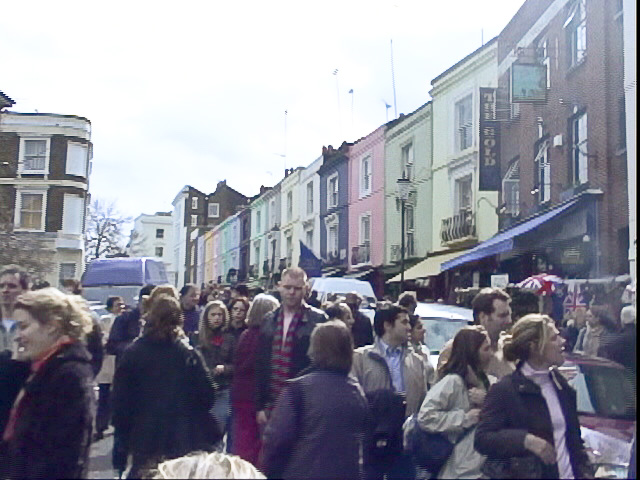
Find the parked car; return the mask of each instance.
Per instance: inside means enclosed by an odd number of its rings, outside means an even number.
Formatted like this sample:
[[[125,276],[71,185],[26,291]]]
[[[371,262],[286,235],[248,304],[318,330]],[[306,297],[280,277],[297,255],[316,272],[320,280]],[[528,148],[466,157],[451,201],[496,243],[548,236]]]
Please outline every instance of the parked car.
[[[117,258],[96,259],[88,263],[82,277],[81,282],[83,289],[83,297],[89,301],[104,303],[109,296],[121,296],[128,307],[136,306],[139,290],[146,284],[160,285],[169,283],[163,261],[152,257],[119,257]]]
[[[430,353],[431,359],[435,369],[440,352],[445,343],[455,336],[458,331],[465,326],[473,324],[473,315],[471,309],[438,303],[418,302],[415,313],[423,324],[425,331],[425,343]]]
[[[577,404],[582,436],[592,461],[597,468],[596,478],[626,478],[630,457],[631,445],[636,426],[635,390],[632,379],[623,366],[606,359],[574,353],[567,353],[565,363],[560,370],[577,392]]]
[[[309,279],[311,290],[317,292],[317,297],[322,304],[329,294],[346,294],[352,292],[358,293],[363,299],[361,308],[375,308],[376,298],[373,288],[369,282],[350,278],[332,277],[314,277]]]

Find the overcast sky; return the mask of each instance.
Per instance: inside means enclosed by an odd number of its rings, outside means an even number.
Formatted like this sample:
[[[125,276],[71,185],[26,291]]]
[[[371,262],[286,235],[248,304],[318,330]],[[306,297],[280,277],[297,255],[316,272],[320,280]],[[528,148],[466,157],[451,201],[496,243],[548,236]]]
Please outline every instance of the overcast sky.
[[[120,211],[131,216],[170,210],[173,198],[186,183],[210,194],[220,179],[247,196],[256,194],[260,186],[278,183],[286,167],[307,166],[321,154],[322,145],[338,145],[367,135],[387,120],[385,103],[389,103],[388,120],[394,119],[390,40],[393,44],[397,112],[408,114],[429,100],[430,80],[500,33],[524,0],[461,0],[271,1],[191,1],[26,1],[4,2],[0,32],[0,89],[16,101],[13,111],[81,115],[91,120],[94,152],[90,191],[94,198],[116,201]]]

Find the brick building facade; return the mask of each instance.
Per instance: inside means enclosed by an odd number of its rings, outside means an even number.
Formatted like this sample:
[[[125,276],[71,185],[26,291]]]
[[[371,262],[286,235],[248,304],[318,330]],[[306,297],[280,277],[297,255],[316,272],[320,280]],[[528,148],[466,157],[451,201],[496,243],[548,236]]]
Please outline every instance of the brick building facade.
[[[541,227],[529,237],[529,245],[522,244],[516,252],[519,256],[517,273],[525,275],[553,269],[562,275],[589,278],[628,273],[627,252],[629,247],[623,73],[623,32],[621,2],[606,0],[528,0],[501,33],[498,42],[498,82],[496,113],[500,126],[500,154],[502,183],[501,202],[506,212],[500,218],[501,231],[556,208],[575,203]],[[515,65],[544,65],[548,71],[540,80],[547,85],[542,91],[546,98],[516,103],[511,87],[519,88],[520,82],[513,74]]]

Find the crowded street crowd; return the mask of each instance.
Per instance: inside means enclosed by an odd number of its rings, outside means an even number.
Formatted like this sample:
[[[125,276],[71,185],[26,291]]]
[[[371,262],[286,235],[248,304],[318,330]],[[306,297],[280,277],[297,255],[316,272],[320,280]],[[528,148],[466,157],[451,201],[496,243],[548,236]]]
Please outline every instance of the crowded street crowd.
[[[533,313],[512,319],[511,297],[499,288],[482,288],[472,301],[474,324],[461,328],[434,359],[426,346],[424,325],[414,313],[418,302],[413,292],[403,292],[397,300],[377,303],[373,322],[361,311],[359,294],[331,295],[322,304],[310,293],[305,272],[296,266],[285,270],[274,292],[251,292],[243,285],[231,287],[185,285],[180,291],[171,285],[143,286],[136,306],[127,306],[119,296],[104,298],[108,314],[99,316],[90,310],[78,282],[64,282],[64,291],[51,287],[34,289],[28,274],[19,265],[0,267],[1,322],[0,331],[0,479],[87,478],[90,446],[114,426],[112,463],[121,478],[419,479],[425,478],[594,478],[595,471],[582,441],[574,390],[558,370],[568,349],[616,360],[635,379],[635,307],[630,305],[615,313],[606,305],[589,305],[558,324],[548,315]],[[635,477],[635,453],[629,475]]]

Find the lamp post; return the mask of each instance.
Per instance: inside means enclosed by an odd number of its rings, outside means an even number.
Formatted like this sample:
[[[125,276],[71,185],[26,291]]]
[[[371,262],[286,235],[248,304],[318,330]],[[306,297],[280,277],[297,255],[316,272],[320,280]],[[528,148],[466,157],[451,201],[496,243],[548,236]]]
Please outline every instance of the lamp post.
[[[405,216],[406,202],[409,196],[411,184],[409,179],[405,178],[403,173],[403,177],[397,180],[397,197],[400,201],[401,207],[401,269],[400,292],[401,294],[404,289],[404,278],[405,244]]]

